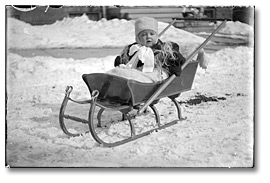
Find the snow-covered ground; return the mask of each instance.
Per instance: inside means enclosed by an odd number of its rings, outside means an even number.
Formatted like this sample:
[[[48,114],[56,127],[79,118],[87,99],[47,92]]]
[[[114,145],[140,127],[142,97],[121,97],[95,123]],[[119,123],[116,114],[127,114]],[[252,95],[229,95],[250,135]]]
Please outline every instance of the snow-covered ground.
[[[89,99],[89,92],[81,77],[84,73],[104,72],[112,68],[116,55],[109,55],[105,53],[103,58],[74,59],[56,58],[49,56],[23,57],[13,53],[7,52],[7,69],[6,73],[7,81],[7,143],[6,147],[7,164],[14,167],[114,167],[253,167],[254,139],[254,101],[254,46],[227,48],[207,55],[209,65],[206,71],[198,67],[192,90],[182,94],[178,99],[182,103],[183,115],[188,118],[173,126],[152,134],[136,141],[120,146],[112,148],[106,148],[99,146],[89,134],[80,137],[68,138],[59,128],[58,115],[66,86],[71,85],[75,88],[70,97],[80,100]],[[72,18],[66,18],[51,25],[35,26],[11,18],[7,18],[7,45],[8,49],[51,48],[84,48],[121,47],[134,41],[134,22],[116,19],[108,21],[104,19],[97,22],[89,20],[86,16]],[[190,54],[195,47],[204,41],[204,39],[188,32],[172,27],[160,38],[165,41],[170,40],[178,43],[184,56]],[[253,37],[253,30],[250,26],[237,22],[227,22],[226,26],[221,32],[233,37],[242,33],[240,38],[248,38]],[[177,118],[170,113],[175,109],[168,99],[163,99],[156,105],[160,112],[162,122],[169,122]],[[86,119],[89,106],[71,105],[68,112],[81,116]],[[144,124],[149,122],[151,118],[146,116],[135,119],[135,123],[141,127],[145,127]],[[125,129],[125,122],[112,126],[108,134],[113,134],[114,128]],[[70,125],[71,130],[87,130],[87,125]],[[169,24],[159,22],[160,31]]]

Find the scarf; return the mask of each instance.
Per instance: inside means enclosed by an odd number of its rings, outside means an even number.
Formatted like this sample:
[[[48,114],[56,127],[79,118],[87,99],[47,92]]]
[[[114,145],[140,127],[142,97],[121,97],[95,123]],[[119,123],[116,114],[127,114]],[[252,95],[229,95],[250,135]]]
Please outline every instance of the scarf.
[[[144,46],[143,46],[139,44],[134,44],[136,45],[132,45],[129,50],[129,56],[133,55],[136,51],[136,53],[132,58],[126,65],[131,68],[136,68],[138,62],[140,59],[142,63],[144,63],[143,67],[142,72],[153,72],[154,66],[154,54],[151,48]]]

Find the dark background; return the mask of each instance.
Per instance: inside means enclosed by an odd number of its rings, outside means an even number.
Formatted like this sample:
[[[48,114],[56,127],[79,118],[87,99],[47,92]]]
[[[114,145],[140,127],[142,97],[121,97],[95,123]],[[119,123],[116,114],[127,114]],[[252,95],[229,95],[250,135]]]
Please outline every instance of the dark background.
[[[195,7],[189,6],[188,7],[184,6],[63,6],[57,5],[51,6],[21,5],[15,5],[11,6],[6,5],[6,13],[7,17],[13,17],[17,19],[21,20],[32,25],[36,25],[53,24],[58,20],[62,20],[66,17],[73,17],[82,16],[84,13],[91,20],[97,21],[103,18],[105,18],[109,20],[114,18],[131,20],[136,19],[141,16],[150,16],[155,18],[159,21],[167,22],[171,22],[172,18],[181,18],[185,19],[192,18],[200,18],[223,19],[227,19],[235,21],[238,21],[252,25],[253,25],[254,21],[254,13],[255,7],[251,6],[224,6],[220,7],[216,6],[199,6]],[[183,23],[184,19],[181,24],[181,22],[176,23],[175,26],[180,28],[187,25]]]

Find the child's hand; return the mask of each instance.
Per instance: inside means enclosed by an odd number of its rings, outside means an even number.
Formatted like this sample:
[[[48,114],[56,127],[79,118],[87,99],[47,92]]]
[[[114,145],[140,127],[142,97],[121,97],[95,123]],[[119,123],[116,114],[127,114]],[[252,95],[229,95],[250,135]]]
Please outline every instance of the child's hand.
[[[208,64],[208,60],[206,58],[205,53],[203,48],[198,54],[197,59],[198,63],[199,61],[199,66],[203,69],[207,69]]]

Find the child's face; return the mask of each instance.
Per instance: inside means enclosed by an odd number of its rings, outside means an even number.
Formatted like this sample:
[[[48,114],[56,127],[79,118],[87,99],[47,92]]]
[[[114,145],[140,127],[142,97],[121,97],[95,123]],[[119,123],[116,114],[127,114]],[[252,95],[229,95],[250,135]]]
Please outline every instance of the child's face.
[[[141,44],[145,46],[150,47],[154,45],[154,43],[155,45],[158,39],[158,36],[156,32],[151,30],[145,30],[141,32],[140,32],[138,36],[138,38]]]

